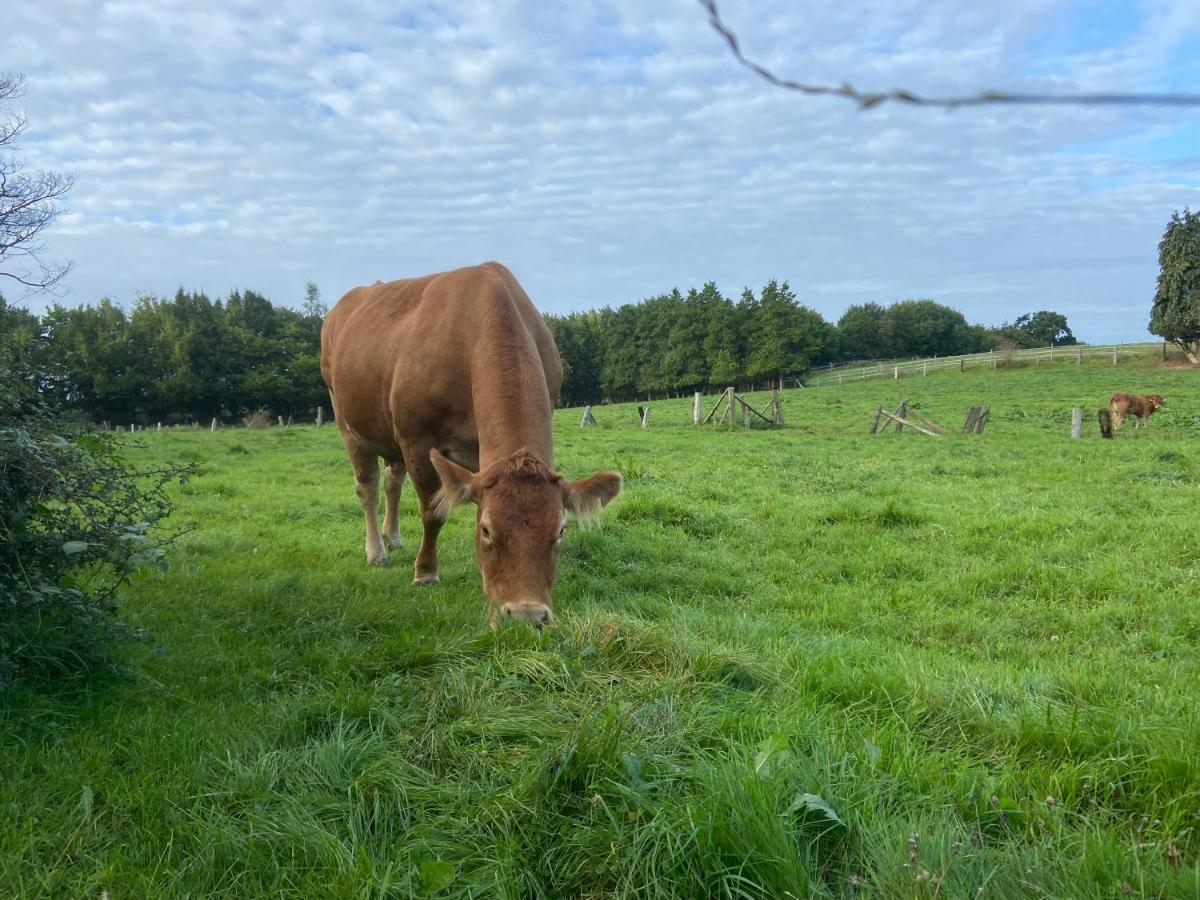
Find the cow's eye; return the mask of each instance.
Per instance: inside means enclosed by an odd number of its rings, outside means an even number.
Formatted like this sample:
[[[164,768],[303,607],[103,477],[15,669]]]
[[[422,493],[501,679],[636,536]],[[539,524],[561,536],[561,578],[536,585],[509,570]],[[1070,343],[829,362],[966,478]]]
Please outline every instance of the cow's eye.
[[[490,545],[492,542],[492,538],[489,530],[486,525],[481,525],[480,532],[481,530],[481,536],[484,543]]]
[[[560,529],[557,539],[556,543],[562,541],[566,528],[565,523]]]

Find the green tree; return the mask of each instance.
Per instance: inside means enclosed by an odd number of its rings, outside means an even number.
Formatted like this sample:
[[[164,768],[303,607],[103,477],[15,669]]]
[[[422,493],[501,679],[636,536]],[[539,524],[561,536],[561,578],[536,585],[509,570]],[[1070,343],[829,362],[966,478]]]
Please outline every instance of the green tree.
[[[1018,317],[1013,324],[1004,324],[997,331],[1001,337],[1006,338],[1018,347],[1024,348],[1070,345],[1077,343],[1064,315],[1047,310],[1034,313],[1027,313]]]
[[[734,384],[745,375],[741,364],[743,340],[741,335],[742,323],[737,309],[732,301],[720,294],[715,285],[709,281],[703,288],[705,315],[705,331],[702,348],[710,387],[720,389]]]
[[[43,316],[43,323],[50,352],[64,367],[63,383],[57,397],[64,407],[80,410],[97,420],[129,421],[144,404],[146,385],[138,376],[145,361],[139,360],[132,343],[128,318],[123,310],[107,299],[102,299],[97,305],[66,308],[56,304]]]
[[[746,374],[752,379],[801,374],[809,370],[814,362],[828,354],[833,344],[834,333],[828,323],[816,312],[799,304],[788,283],[771,280],[761,291],[756,304],[746,304],[750,311],[749,337],[750,341],[746,364]]]
[[[894,356],[891,345],[891,328],[887,315],[887,310],[880,304],[870,302],[850,306],[838,321],[837,326],[838,349],[840,358],[846,360],[866,360],[888,358]]]
[[[9,372],[7,398],[23,407],[37,401],[45,386],[48,373],[48,353],[42,326],[37,316],[22,307],[9,305],[0,293],[0,372]]]
[[[963,313],[929,299],[900,301],[889,307],[887,317],[894,355],[902,357],[919,357],[954,355],[969,352],[974,343]]]
[[[1159,245],[1159,260],[1160,268],[1148,330],[1181,347],[1193,365],[1200,361],[1200,213],[1194,214],[1186,207],[1182,215],[1175,210]]]

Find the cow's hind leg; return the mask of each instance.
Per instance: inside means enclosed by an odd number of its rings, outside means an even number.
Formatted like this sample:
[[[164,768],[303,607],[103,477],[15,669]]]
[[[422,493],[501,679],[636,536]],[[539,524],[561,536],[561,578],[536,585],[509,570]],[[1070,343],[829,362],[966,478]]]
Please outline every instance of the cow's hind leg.
[[[406,470],[402,460],[387,462],[384,478],[384,488],[386,503],[383,538],[386,547],[390,549],[402,547],[402,540],[398,525],[398,509],[402,486],[406,475]]]
[[[377,455],[357,445],[348,435],[346,439],[347,449],[355,472],[356,489],[364,514],[366,534],[365,539],[365,551],[368,565],[379,566],[387,566],[390,562],[385,544],[381,536],[378,523],[379,503],[379,461]]]
[[[442,485],[429,457],[429,448],[419,448],[405,454],[405,462],[418,498],[423,529],[423,536],[414,564],[414,584],[431,585],[439,582],[438,567],[437,542],[444,520],[438,512],[433,500]]]

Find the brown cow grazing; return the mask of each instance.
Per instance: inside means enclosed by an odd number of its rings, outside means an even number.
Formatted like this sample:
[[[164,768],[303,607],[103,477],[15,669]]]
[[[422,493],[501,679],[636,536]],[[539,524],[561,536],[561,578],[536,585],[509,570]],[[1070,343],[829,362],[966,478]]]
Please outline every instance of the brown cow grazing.
[[[571,483],[553,470],[552,415],[562,382],[562,365],[550,330],[512,274],[502,265],[492,262],[448,272],[356,288],[347,293],[330,311],[323,326],[321,368],[356,480],[356,489],[365,514],[367,564],[388,565],[388,548],[401,546],[396,510],[404,477],[411,477],[418,496],[424,535],[414,563],[415,585],[438,582],[437,537],[451,509],[470,500],[477,504],[476,553],[493,626],[500,614],[541,626],[551,619],[551,592],[567,513],[592,519],[621,490],[621,475],[605,471]],[[384,532],[381,537],[378,522],[379,457],[386,463]]]
[[[1165,404],[1165,398],[1159,395],[1134,395],[1126,393],[1116,393],[1111,397],[1109,406],[1114,422],[1114,427],[1119,427],[1127,414],[1132,413],[1136,416],[1135,428],[1145,426],[1150,416]]]

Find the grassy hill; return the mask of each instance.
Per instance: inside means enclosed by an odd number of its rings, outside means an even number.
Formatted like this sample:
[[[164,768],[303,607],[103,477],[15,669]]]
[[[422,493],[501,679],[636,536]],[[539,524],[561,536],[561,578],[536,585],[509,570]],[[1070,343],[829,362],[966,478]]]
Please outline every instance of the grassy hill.
[[[540,634],[519,627],[489,633],[472,552],[470,511],[459,511],[443,533],[441,587],[409,586],[416,533],[415,495],[405,486],[401,524],[407,544],[388,571],[364,567],[360,511],[335,429],[148,433],[135,456],[196,460],[205,474],[178,489],[178,520],[193,522],[165,574],[144,575],[133,587],[127,614],[155,636],[122,674],[63,686],[27,685],[0,699],[0,883],[11,896],[458,897],[1083,897],[1200,895],[1200,606],[1197,602],[1200,381],[1195,371],[1136,361],[943,374],[785,392],[783,430],[692,428],[689,400],[656,402],[644,432],[631,405],[596,407],[599,428],[578,429],[579,411],[557,413],[558,467],[573,477],[616,466],[627,484],[596,530],[569,529],[555,594],[558,625]],[[957,432],[971,404],[992,405],[984,436],[867,435],[876,403],[893,409],[901,400]],[[1164,393],[1169,400],[1144,433],[1100,441],[1094,413],[1115,390]],[[1069,439],[1071,407],[1087,409],[1085,439]]]

